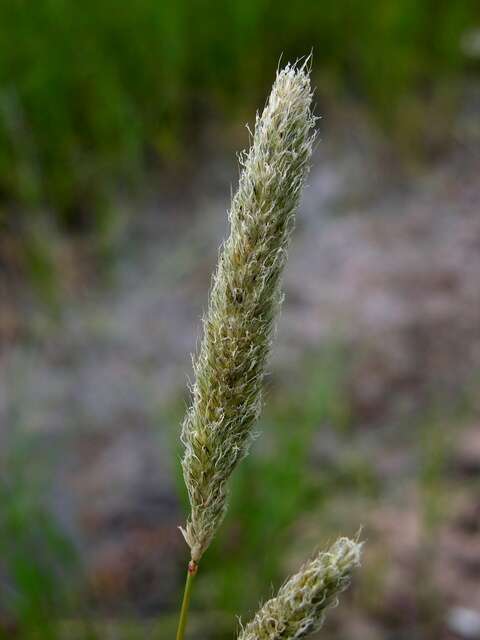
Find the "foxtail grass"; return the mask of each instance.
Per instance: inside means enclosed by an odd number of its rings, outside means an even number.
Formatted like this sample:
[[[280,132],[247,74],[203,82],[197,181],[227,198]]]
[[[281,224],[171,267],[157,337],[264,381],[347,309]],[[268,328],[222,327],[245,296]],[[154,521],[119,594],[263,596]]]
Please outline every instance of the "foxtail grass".
[[[317,631],[322,627],[327,610],[337,604],[339,595],[349,586],[352,572],[360,564],[361,543],[345,538],[341,538],[326,552],[321,552],[308,562],[282,586],[277,595],[266,602],[251,621],[243,628],[238,636],[238,640],[297,640]]]
[[[282,299],[280,281],[294,224],[295,212],[308,169],[312,151],[315,119],[311,111],[312,94],[307,67],[288,66],[279,71],[264,111],[257,119],[250,149],[240,157],[242,169],[237,192],[233,198],[229,214],[230,235],[223,245],[211,290],[208,310],[203,321],[203,340],[194,364],[195,381],[192,392],[193,400],[183,426],[182,439],[185,449],[182,465],[191,508],[190,518],[182,532],[191,550],[191,559],[198,563],[213,538],[225,513],[228,480],[237,464],[246,454],[252,439],[252,428],[262,405],[262,386],[274,323]]]
[[[238,186],[229,211],[230,233],[222,246],[210,293],[208,308],[203,319],[203,340],[194,361],[194,380],[191,405],[184,420],[181,437],[184,448],[182,467],[190,504],[190,516],[181,530],[191,554],[176,640],[183,640],[193,582],[201,559],[219,528],[227,507],[228,482],[236,466],[248,452],[254,433],[254,425],[262,407],[262,387],[276,319],[282,302],[281,278],[294,225],[296,210],[309,168],[315,137],[315,118],[312,112],[312,94],[308,60],[300,65],[288,65],[278,72],[265,108],[257,118],[249,150],[240,155],[241,172]],[[320,555],[286,583],[276,598],[268,602],[240,635],[241,640],[288,639],[301,637],[298,633],[315,628],[325,609],[347,584],[349,572],[359,554],[357,544],[342,538],[329,553]],[[290,635],[280,635],[285,628]]]

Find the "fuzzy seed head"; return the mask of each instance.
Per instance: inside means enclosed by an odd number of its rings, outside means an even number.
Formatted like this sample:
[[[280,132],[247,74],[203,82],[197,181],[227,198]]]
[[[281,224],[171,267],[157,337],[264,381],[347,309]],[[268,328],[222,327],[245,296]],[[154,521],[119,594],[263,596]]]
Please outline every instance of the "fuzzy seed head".
[[[241,630],[237,640],[297,640],[319,630],[323,624],[326,610],[337,604],[339,594],[349,586],[352,570],[360,564],[361,544],[346,538],[340,538],[327,552],[319,553],[314,559],[307,563],[283,585],[276,596],[265,603],[256,614],[253,620]]]
[[[311,111],[312,96],[307,65],[299,67],[289,65],[278,73],[263,113],[257,118],[250,150],[239,157],[242,168],[237,192],[233,198],[229,214],[230,234],[223,245],[211,290],[208,310],[203,320],[203,340],[194,364],[195,382],[192,390],[193,400],[183,425],[182,439],[185,449],[182,466],[191,506],[190,518],[182,532],[191,549],[192,559],[198,561],[208,546],[224,515],[226,504],[227,481],[238,462],[247,452],[252,436],[252,427],[260,411],[262,385],[275,317],[281,302],[280,279],[293,226],[295,212],[309,166],[314,138],[315,119]]]

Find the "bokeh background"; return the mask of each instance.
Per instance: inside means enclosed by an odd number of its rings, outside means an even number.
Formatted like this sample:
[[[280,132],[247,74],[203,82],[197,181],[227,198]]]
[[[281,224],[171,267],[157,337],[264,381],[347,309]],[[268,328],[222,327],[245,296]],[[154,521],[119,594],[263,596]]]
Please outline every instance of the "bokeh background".
[[[234,478],[228,516],[202,567],[195,588],[189,638],[232,639],[236,629],[303,559],[341,534],[354,535],[361,524],[366,545],[363,568],[322,632],[325,639],[480,639],[480,215],[480,6],[477,0],[297,0],[208,0],[0,0],[0,638],[42,639],[173,638],[188,552],[176,527],[184,521],[186,506],[179,466],[179,428],[188,398],[185,387],[219,243],[227,231],[226,210],[239,174],[234,154],[249,144],[247,128],[266,99],[278,64],[314,52],[312,73],[321,138],[301,208],[285,278],[286,300],[273,350],[260,438]]]

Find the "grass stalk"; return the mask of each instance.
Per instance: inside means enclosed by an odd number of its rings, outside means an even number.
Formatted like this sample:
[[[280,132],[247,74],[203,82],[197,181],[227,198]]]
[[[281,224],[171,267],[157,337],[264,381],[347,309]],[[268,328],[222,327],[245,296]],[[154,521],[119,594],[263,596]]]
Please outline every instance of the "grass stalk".
[[[176,640],[184,640],[186,626],[187,622],[192,588],[195,576],[198,570],[198,564],[192,560],[188,566],[187,575],[185,585],[184,592],[176,636]]]

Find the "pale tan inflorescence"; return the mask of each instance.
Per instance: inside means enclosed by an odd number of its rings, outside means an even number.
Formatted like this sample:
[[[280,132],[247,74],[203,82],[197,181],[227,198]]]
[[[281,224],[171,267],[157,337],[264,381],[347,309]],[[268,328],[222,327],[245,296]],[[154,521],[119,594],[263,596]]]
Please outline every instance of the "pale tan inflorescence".
[[[265,603],[257,613],[252,621],[241,630],[237,640],[297,640],[319,630],[323,624],[326,610],[336,605],[339,594],[349,586],[352,570],[360,564],[361,543],[345,538],[340,538],[327,552],[319,553],[314,559],[307,563],[283,585],[276,596]]]
[[[275,316],[281,303],[280,279],[294,222],[295,212],[308,169],[313,146],[315,118],[311,112],[312,94],[307,65],[286,67],[278,73],[263,113],[257,118],[250,150],[240,156],[242,170],[237,191],[233,198],[229,214],[230,234],[223,245],[211,290],[208,310],[203,320],[203,340],[194,364],[195,380],[192,392],[193,400],[183,425],[182,439],[185,449],[182,466],[191,506],[190,518],[182,532],[191,550],[192,559],[197,563],[212,540],[225,512],[227,482],[235,466],[246,453],[252,438],[252,426],[260,411],[262,386]]]

